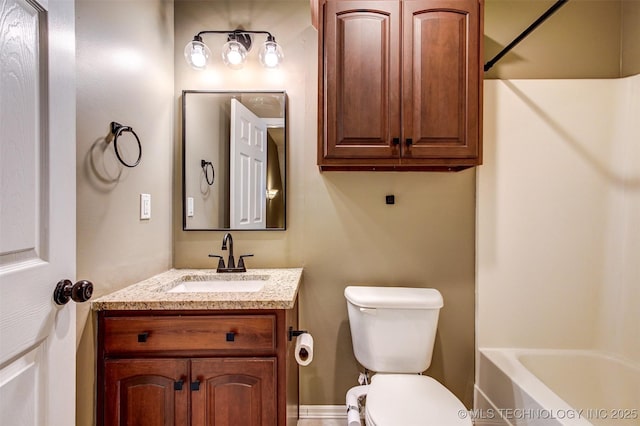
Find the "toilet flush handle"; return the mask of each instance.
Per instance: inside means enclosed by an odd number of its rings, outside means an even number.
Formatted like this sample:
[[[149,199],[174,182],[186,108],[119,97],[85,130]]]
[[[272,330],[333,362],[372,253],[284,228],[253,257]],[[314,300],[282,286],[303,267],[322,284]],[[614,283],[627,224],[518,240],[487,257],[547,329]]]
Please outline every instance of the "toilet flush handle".
[[[377,311],[375,308],[366,308],[360,307],[359,310],[363,313],[372,315],[376,315]]]

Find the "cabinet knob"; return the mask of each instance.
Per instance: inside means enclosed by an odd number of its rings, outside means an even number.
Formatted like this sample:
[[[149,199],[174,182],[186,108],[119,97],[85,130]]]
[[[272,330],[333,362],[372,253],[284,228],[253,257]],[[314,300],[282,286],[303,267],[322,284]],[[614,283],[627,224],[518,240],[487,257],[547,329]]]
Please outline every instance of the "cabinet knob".
[[[405,142],[408,147],[410,147],[413,143],[412,138],[407,138]]]
[[[394,146],[396,146],[400,144],[400,138],[396,137],[392,139],[392,142]]]
[[[139,334],[138,334],[137,338],[139,343],[144,343],[146,342],[149,335],[149,333],[148,332],[144,332]]]
[[[227,332],[226,335],[226,340],[227,342],[231,342],[235,341],[235,332]]]
[[[195,391],[199,391],[200,389],[200,382],[201,381],[197,380],[193,382],[191,382],[190,386],[190,390]]]
[[[174,382],[174,390],[183,390],[184,380],[182,379],[178,380],[180,381]]]

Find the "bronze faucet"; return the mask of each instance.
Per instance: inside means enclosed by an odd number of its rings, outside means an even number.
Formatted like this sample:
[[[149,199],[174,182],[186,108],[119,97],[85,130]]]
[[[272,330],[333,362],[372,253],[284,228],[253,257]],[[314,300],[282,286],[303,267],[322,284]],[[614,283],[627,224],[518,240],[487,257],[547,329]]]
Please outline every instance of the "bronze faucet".
[[[227,250],[227,242],[229,245],[229,255],[227,264],[227,268],[235,268],[235,262],[233,252],[233,239],[231,234],[230,233],[226,233],[223,238],[221,250]]]
[[[237,266],[235,265],[235,261],[233,251],[233,239],[231,233],[226,233],[223,238],[221,250],[227,250],[227,243],[228,245],[229,254],[226,268],[222,255],[221,257],[220,255],[209,254],[209,257],[215,257],[219,258],[217,270],[218,273],[231,272],[246,272],[246,268],[244,262],[244,258],[253,256],[252,254],[246,255],[241,255]]]

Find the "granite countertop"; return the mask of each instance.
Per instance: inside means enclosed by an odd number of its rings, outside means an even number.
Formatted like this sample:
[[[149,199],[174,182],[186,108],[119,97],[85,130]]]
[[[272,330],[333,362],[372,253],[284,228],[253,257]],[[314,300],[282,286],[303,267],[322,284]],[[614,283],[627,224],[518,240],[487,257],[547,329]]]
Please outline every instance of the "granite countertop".
[[[277,269],[251,269],[243,273],[216,273],[216,269],[172,269],[94,300],[90,303],[93,310],[205,310],[240,309],[290,309],[294,306],[302,274],[302,268],[279,268]],[[191,281],[224,280],[224,279],[245,280],[266,279],[264,287],[257,292],[212,292],[172,293],[166,292],[186,280]]]

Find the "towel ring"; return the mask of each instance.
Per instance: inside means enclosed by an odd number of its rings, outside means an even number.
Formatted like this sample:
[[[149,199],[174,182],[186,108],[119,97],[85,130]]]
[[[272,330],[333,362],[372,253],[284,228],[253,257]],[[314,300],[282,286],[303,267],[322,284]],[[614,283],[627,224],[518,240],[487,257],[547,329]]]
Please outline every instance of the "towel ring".
[[[116,156],[121,163],[125,166],[131,168],[135,167],[140,163],[142,155],[142,149],[140,140],[137,135],[134,131],[130,126],[124,126],[119,123],[115,122],[111,122],[111,133],[113,134],[113,138],[114,148]],[[130,164],[124,161],[120,155],[117,144],[118,138],[123,132],[128,132],[132,133],[136,140],[138,147],[138,155],[137,159],[134,164]]]
[[[210,186],[212,186],[214,182],[215,178],[215,171],[212,163],[208,162],[203,159],[201,161],[201,166],[203,170],[207,184]],[[209,178],[208,166],[210,166],[211,172],[211,178]]]

